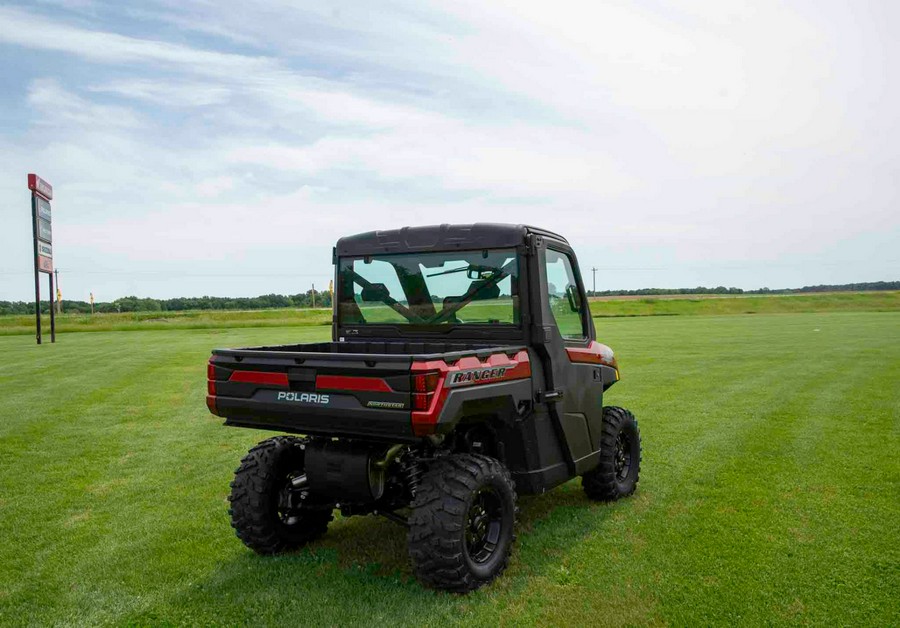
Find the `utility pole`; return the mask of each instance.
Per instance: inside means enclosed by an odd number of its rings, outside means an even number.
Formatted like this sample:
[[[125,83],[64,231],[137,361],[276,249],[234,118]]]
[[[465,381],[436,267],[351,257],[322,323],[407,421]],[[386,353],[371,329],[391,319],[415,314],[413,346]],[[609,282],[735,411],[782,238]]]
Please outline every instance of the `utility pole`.
[[[49,287],[50,324],[51,330],[51,343],[55,343],[55,303],[54,276],[52,273],[48,273]]]
[[[57,315],[62,314],[61,291],[58,276],[59,271],[57,267],[54,271],[55,280],[56,288],[56,309]]]
[[[593,276],[593,288],[592,293],[593,291],[594,296],[596,296],[596,273],[598,269],[597,267],[592,267],[591,269]]]
[[[315,286],[313,282],[312,287],[311,295],[312,301],[312,308],[315,308]]]

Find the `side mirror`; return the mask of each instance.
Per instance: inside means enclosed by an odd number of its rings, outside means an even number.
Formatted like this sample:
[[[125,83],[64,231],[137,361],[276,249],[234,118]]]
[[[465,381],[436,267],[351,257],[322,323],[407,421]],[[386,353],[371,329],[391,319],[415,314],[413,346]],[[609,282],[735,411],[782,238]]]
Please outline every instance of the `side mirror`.
[[[570,309],[574,312],[580,312],[581,308],[581,297],[576,286],[571,284],[566,287],[565,292],[569,303]]]

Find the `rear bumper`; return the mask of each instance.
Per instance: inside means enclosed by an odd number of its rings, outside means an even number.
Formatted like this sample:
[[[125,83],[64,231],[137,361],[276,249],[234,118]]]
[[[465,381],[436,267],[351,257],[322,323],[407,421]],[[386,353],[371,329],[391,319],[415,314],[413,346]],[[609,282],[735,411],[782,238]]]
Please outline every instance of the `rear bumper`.
[[[398,410],[361,409],[355,412],[345,408],[305,408],[299,413],[297,407],[288,404],[263,400],[217,396],[215,400],[216,413],[225,419],[225,425],[241,427],[281,431],[300,434],[368,438],[397,443],[416,443],[420,438],[413,434],[410,412]]]

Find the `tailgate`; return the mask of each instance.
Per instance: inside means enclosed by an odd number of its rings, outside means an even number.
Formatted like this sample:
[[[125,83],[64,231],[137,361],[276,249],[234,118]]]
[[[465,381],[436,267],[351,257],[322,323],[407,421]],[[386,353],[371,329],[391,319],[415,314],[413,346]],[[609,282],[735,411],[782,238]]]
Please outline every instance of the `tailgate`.
[[[226,419],[226,424],[307,434],[360,436],[415,441],[411,425],[410,365],[413,359],[408,355],[341,354],[275,351],[245,349],[241,350],[215,350],[209,362],[207,404],[213,413]]]

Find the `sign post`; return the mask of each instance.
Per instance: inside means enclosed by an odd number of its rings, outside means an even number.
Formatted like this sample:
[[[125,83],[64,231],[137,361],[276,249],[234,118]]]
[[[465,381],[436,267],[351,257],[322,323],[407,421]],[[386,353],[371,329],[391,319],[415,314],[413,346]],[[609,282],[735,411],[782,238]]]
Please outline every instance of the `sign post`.
[[[32,217],[34,248],[35,289],[36,311],[36,340],[38,345],[42,343],[40,285],[40,272],[48,274],[49,283],[51,342],[55,342],[55,310],[53,306],[54,290],[52,239],[52,227],[51,222],[52,212],[50,202],[53,197],[53,190],[51,185],[35,174],[28,174],[28,187],[32,192]]]

